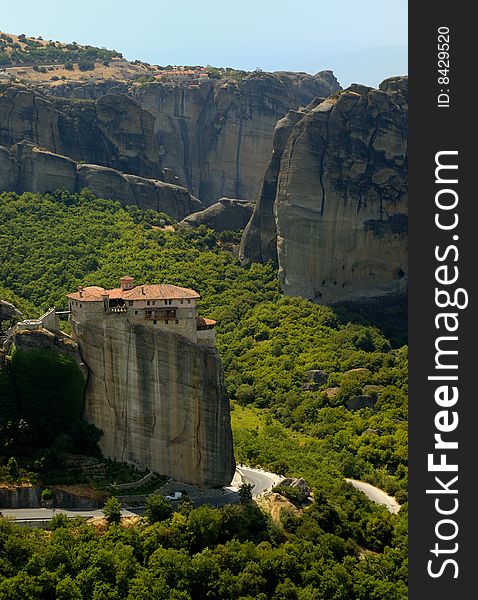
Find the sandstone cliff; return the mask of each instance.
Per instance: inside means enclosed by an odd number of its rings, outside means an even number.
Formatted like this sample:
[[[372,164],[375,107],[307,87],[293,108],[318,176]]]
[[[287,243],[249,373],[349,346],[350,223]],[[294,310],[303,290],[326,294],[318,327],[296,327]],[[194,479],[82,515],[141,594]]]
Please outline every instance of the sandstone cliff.
[[[201,202],[182,187],[160,181],[122,173],[114,169],[92,164],[79,164],[69,158],[41,148],[30,142],[23,141],[14,145],[11,149],[0,146],[0,191],[14,191],[18,193],[29,191],[37,193],[49,192],[62,188],[74,193],[88,187],[98,197],[117,200],[124,205],[135,205],[144,209],[151,209],[168,214],[177,220],[204,208]]]
[[[325,97],[341,88],[331,71],[324,71],[313,76],[302,73],[253,73],[239,81],[228,79],[187,86],[158,83],[135,85],[112,81],[93,83],[29,87],[17,84],[0,84],[0,145],[8,148],[26,140],[54,154],[68,157],[77,162],[99,165],[138,176],[182,185],[207,205],[224,196],[251,200],[255,199],[272,147],[274,124],[290,110],[307,104],[317,97]]]
[[[251,200],[255,199],[271,152],[273,131],[276,122],[290,110],[309,103],[316,97],[325,97],[341,88],[331,71],[324,71],[313,76],[302,73],[253,73],[241,81],[223,80],[188,87],[153,83],[133,89],[132,93],[144,109],[155,117],[154,129],[161,156],[161,166],[171,168],[186,187],[207,205],[224,196]]]
[[[17,351],[22,352],[45,352],[68,358],[74,361],[82,374],[85,381],[88,375],[88,370],[81,357],[77,343],[67,336],[63,334],[56,334],[42,327],[34,330],[19,330],[13,336],[12,341]]]
[[[104,321],[96,321],[74,326],[81,352],[90,372],[86,393],[85,418],[105,431],[100,443],[104,455],[112,458],[152,469],[181,481],[202,486],[221,486],[230,483],[235,469],[230,423],[229,404],[225,394],[222,363],[215,351],[193,343],[177,334],[153,330],[127,321],[114,314],[106,314]]]
[[[356,85],[320,103],[312,103],[304,114],[292,113],[277,126],[274,154],[266,175],[255,211],[241,243],[241,257],[244,262],[273,259],[277,261],[283,289],[288,295],[298,295],[328,304],[342,301],[399,296],[407,290],[407,78],[393,78],[382,83],[379,90]]]
[[[57,99],[43,93],[37,89],[20,85],[0,84],[0,145],[10,147],[19,142],[26,140],[54,153],[69,157],[75,160],[105,166],[146,177],[161,179],[161,170],[159,166],[159,158],[154,136],[154,119],[152,115],[141,108],[138,102],[128,95],[105,95],[95,100],[70,100],[62,98]]]

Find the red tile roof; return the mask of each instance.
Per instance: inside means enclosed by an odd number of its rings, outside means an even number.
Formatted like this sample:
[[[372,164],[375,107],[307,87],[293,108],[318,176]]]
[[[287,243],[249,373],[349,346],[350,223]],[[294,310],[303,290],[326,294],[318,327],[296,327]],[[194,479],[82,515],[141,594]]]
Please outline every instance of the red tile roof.
[[[198,327],[205,326],[214,326],[216,325],[216,321],[215,320],[203,317],[197,317],[197,325]]]
[[[139,285],[127,290],[118,288],[107,290],[101,287],[96,286],[86,287],[81,291],[66,295],[70,299],[88,302],[103,301],[102,296],[108,295],[110,299],[139,300],[183,299],[196,299],[200,297],[198,293],[191,289],[168,284],[155,284],[151,285]]]

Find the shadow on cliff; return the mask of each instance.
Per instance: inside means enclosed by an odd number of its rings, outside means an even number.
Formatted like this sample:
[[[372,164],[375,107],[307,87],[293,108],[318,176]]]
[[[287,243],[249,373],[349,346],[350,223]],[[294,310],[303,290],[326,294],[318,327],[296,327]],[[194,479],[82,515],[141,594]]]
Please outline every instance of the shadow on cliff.
[[[408,344],[408,301],[406,295],[366,299],[362,299],[356,302],[351,301],[339,303],[332,305],[340,324],[345,324],[349,322],[364,325],[370,325],[378,327],[389,340],[393,348],[397,348],[402,346]]]

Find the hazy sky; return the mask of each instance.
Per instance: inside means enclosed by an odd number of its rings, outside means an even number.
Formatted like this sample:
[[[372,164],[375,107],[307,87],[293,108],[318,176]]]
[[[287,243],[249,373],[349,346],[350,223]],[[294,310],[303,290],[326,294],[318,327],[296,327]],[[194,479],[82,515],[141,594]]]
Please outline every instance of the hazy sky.
[[[16,0],[1,12],[0,29],[10,33],[20,33],[68,42],[74,41],[119,50],[129,59],[139,59],[156,64],[197,64],[234,67],[250,70],[258,66],[265,70],[290,70],[314,73],[324,69],[332,69],[344,87],[355,81],[374,86],[390,75],[407,74],[407,0],[302,0],[293,2],[288,0],[239,0],[235,2],[212,0],[75,0]]]

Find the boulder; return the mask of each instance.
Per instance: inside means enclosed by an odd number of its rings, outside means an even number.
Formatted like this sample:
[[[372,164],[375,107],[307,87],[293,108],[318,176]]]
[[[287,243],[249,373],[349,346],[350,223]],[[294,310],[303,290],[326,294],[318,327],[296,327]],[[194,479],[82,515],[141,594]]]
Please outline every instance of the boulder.
[[[308,370],[306,373],[306,380],[302,387],[304,390],[315,391],[319,389],[323,385],[327,383],[328,379],[328,374],[321,370]]]
[[[376,404],[377,400],[376,398],[370,395],[358,395],[350,398],[346,401],[346,405],[347,409],[352,410],[358,410],[364,408],[372,408]]]
[[[246,201],[226,198],[221,198],[218,202],[199,212],[194,213],[188,216],[179,223],[180,226],[190,226],[194,227],[202,225],[219,232],[229,230],[235,231],[244,229],[251,217],[252,216],[254,204]]]
[[[22,314],[14,305],[9,302],[0,299],[0,321],[7,320],[11,320],[22,316]]]
[[[281,481],[279,485],[282,487],[290,487],[295,488],[301,491],[305,498],[309,496],[311,492],[306,482],[303,478],[286,478]]]

